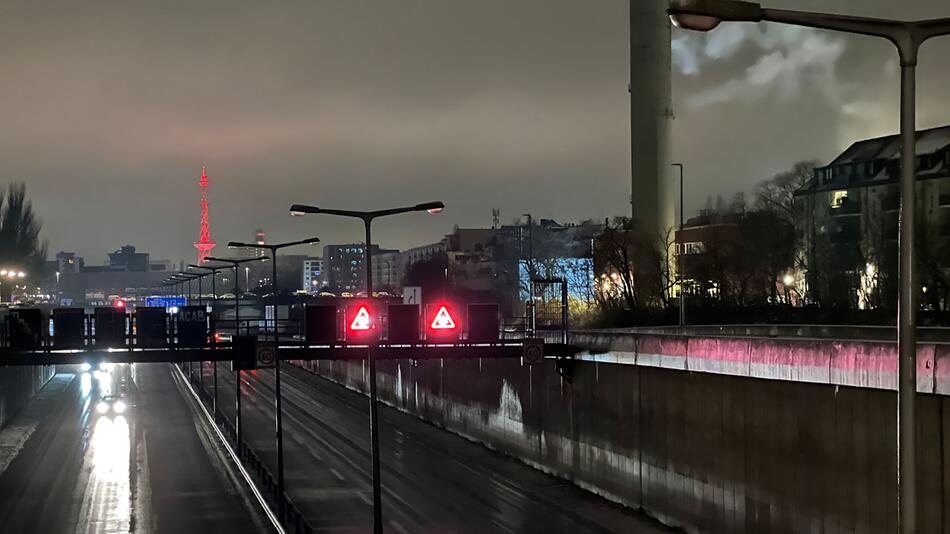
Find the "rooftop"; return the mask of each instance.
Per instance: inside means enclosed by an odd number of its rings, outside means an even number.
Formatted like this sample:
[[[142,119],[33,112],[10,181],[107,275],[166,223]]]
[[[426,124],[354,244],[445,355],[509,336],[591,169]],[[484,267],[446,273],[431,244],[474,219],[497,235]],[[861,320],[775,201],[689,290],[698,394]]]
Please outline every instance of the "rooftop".
[[[900,158],[900,136],[896,134],[887,136],[859,141],[854,143],[829,164],[834,165],[871,161],[877,159],[895,160]],[[916,155],[930,154],[950,147],[950,125],[917,131]]]

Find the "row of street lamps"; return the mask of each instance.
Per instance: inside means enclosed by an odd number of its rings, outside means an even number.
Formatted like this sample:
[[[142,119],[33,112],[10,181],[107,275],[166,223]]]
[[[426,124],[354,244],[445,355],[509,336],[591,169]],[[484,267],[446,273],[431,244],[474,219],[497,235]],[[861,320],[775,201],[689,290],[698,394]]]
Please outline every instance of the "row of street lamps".
[[[208,257],[208,261],[227,265],[213,266],[191,264],[188,268],[208,271],[203,273],[182,271],[165,280],[165,285],[183,288],[184,282],[188,283],[189,296],[193,295],[191,282],[198,280],[198,295],[203,295],[201,279],[210,273],[212,281],[212,316],[216,311],[217,292],[215,282],[218,271],[233,268],[235,273],[235,326],[234,335],[238,334],[240,326],[240,291],[238,279],[238,269],[241,264],[256,261],[271,261],[272,267],[273,339],[276,351],[279,338],[277,323],[278,285],[277,252],[281,249],[294,246],[317,244],[320,238],[312,238],[276,244],[245,243],[233,241],[228,244],[229,248],[256,248],[270,251],[270,257],[261,257],[234,259],[230,258]],[[440,213],[444,208],[444,203],[436,201],[404,207],[371,211],[327,209],[307,205],[295,204],[289,209],[292,215],[322,214],[356,218],[363,221],[365,233],[364,256],[367,298],[373,299],[372,243],[371,228],[374,219],[412,212]],[[381,497],[378,412],[376,368],[373,346],[369,345],[367,351],[370,378],[369,407],[374,519],[374,532],[379,534],[383,532]],[[278,516],[282,521],[285,516],[285,487],[283,459],[280,359],[275,358],[275,395],[277,468]],[[236,385],[236,408],[235,435],[237,449],[241,451],[241,373],[238,369],[235,373]],[[215,363],[213,375],[214,393],[212,403],[213,410],[217,419],[217,366]]]

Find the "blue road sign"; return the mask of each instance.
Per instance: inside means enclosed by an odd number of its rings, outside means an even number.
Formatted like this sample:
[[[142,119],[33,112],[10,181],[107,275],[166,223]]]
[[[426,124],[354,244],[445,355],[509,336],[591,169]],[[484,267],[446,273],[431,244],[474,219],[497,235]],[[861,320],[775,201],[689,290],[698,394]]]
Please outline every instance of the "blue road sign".
[[[162,307],[167,308],[176,307],[181,308],[187,305],[186,298],[178,296],[152,296],[147,298],[145,303],[147,307]]]

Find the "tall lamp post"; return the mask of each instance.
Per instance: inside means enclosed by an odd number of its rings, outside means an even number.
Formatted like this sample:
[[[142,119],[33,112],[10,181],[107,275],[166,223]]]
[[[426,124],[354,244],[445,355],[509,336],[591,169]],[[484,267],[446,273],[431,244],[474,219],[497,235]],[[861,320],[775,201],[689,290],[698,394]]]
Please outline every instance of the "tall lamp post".
[[[212,319],[211,324],[215,331],[214,325],[217,307],[216,279],[218,271],[230,269],[230,266],[210,267],[206,265],[189,264],[189,268],[205,270],[211,272],[212,292],[212,306],[211,315]],[[212,374],[213,388],[212,405],[215,421],[217,421],[218,414],[217,399],[217,361],[214,361]],[[216,345],[215,332],[212,331],[211,341],[213,349]]]
[[[917,296],[915,287],[914,256],[916,114],[916,69],[920,46],[931,38],[950,34],[950,18],[910,21],[903,21],[764,8],[755,3],[730,0],[673,0],[668,11],[674,24],[687,30],[710,31],[724,21],[760,22],[765,21],[885,38],[897,47],[901,68],[900,129],[901,148],[899,254],[898,353],[898,425],[897,462],[898,509],[900,533],[908,534],[917,532],[916,504],[915,439],[916,358],[916,324]]]
[[[248,258],[236,259],[212,257],[206,257],[204,260],[228,264],[233,268],[235,275],[234,295],[235,301],[235,330],[233,335],[236,337],[239,332],[240,293],[238,271],[240,264],[256,261],[268,261],[267,257],[259,258]],[[241,370],[235,370],[235,406],[236,410],[235,425],[235,437],[237,449],[240,453],[242,443],[241,432]]]
[[[206,312],[206,306],[203,291],[202,281],[204,277],[216,273],[210,272],[194,273],[187,270],[182,273],[194,276],[197,278],[198,284],[198,305],[203,307]],[[199,363],[199,389],[204,390],[203,374],[204,370],[204,362],[202,359]],[[189,265],[187,269],[191,270],[195,266]],[[212,276],[212,286],[214,286],[214,281]]]
[[[680,163],[672,163],[671,165],[678,168],[679,172],[679,237],[676,241],[679,246],[677,253],[677,273],[679,281],[679,326],[683,328],[686,324],[685,293],[683,272],[684,268],[684,264],[682,256],[684,252],[684,247],[681,241],[683,236],[682,234],[684,227],[684,164]]]
[[[183,281],[183,284],[186,280],[188,284],[188,305],[193,305],[192,302],[194,299],[193,286],[192,281],[197,280],[199,284],[199,295],[201,291],[201,279],[203,275],[184,271],[180,271],[174,276]],[[188,365],[189,378],[194,383],[193,362],[189,360]]]
[[[282,522],[285,517],[285,483],[283,461],[282,421],[280,373],[280,361],[278,351],[277,309],[278,305],[277,260],[277,253],[279,249],[307,244],[308,245],[317,244],[320,240],[316,237],[306,239],[276,244],[267,244],[247,243],[232,241],[228,243],[228,248],[253,248],[269,250],[271,255],[272,273],[271,283],[272,287],[274,321],[273,326],[273,331],[275,358],[274,366],[275,374],[275,396],[277,464],[278,478],[278,516]]]
[[[535,318],[536,316],[535,309],[534,280],[535,276],[534,265],[533,242],[533,220],[530,212],[523,215],[527,218],[528,234],[528,288],[529,297],[528,324],[528,328],[533,336],[534,335],[536,324]]]
[[[295,204],[290,207],[291,214],[297,216],[308,214],[324,214],[355,218],[363,221],[365,232],[366,294],[368,299],[373,300],[372,275],[372,254],[371,223],[377,218],[412,212],[426,211],[432,214],[441,212],[445,207],[442,201],[434,201],[406,207],[369,211],[325,209],[307,205]],[[382,534],[382,522],[379,451],[376,366],[371,343],[367,350],[367,359],[369,364],[370,392],[370,428],[373,487],[374,533]]]

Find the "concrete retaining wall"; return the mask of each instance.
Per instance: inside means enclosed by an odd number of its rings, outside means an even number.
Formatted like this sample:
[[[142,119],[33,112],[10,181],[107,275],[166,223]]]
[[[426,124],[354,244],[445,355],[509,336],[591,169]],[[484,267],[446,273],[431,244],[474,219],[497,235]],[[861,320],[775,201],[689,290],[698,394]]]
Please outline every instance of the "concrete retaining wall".
[[[659,340],[651,353],[666,365],[629,365],[583,361],[575,362],[570,384],[557,373],[552,362],[530,367],[513,360],[410,361],[380,361],[379,394],[386,403],[610,498],[692,532],[895,532],[895,394],[887,390],[818,383],[755,379],[744,375],[757,360],[785,361],[788,351],[770,352],[747,341],[709,341],[729,353],[755,355],[711,363],[719,372],[685,372],[683,355],[689,345],[677,340]],[[921,393],[919,407],[920,481],[919,504],[921,533],[950,533],[950,397]],[[322,361],[303,364],[321,375],[360,391],[366,388],[365,362]],[[874,359],[875,351],[861,353]]]
[[[33,366],[29,367],[6,367],[0,368],[0,428],[6,426],[9,422],[29,401],[55,373],[55,368],[51,366]]]
[[[585,361],[677,369],[757,378],[892,390],[896,390],[898,361],[896,343],[892,341],[867,341],[797,338],[720,337],[648,334],[607,331],[582,331],[571,333],[571,342],[588,350],[577,357]],[[917,390],[921,393],[949,394],[950,390],[950,344],[926,342],[917,344]]]

